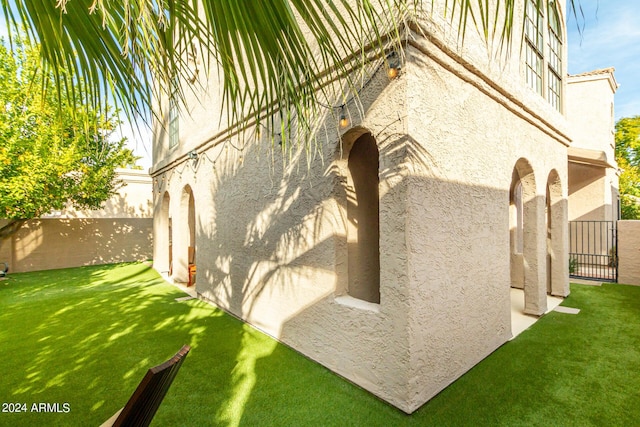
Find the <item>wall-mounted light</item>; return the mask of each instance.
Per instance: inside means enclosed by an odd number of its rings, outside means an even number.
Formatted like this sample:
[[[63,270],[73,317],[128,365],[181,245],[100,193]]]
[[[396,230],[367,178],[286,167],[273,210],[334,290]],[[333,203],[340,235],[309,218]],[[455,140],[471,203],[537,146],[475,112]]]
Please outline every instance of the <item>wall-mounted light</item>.
[[[390,79],[394,79],[399,75],[401,68],[401,62],[399,57],[395,51],[394,51],[387,55],[386,59],[387,67],[387,75]]]
[[[343,129],[349,126],[349,120],[346,114],[344,106],[342,106],[339,121],[339,127]]]
[[[193,150],[188,153],[188,159],[192,160],[192,166],[191,166],[195,173],[195,171],[198,165],[198,161],[199,157],[197,152],[195,151],[197,150]]]

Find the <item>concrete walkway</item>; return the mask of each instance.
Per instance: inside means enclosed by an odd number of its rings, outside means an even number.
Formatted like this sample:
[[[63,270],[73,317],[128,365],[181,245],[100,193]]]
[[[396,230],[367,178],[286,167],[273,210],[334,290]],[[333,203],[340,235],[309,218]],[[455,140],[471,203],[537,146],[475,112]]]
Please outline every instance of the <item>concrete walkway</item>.
[[[511,310],[512,314],[511,318],[512,322],[512,339],[535,323],[539,318],[538,316],[528,315],[524,313],[524,291],[521,289],[510,288],[511,304]],[[547,295],[547,310],[545,314],[551,311],[556,307],[564,300],[564,298]]]
[[[195,286],[186,287],[186,283],[181,283],[173,281],[173,279],[167,275],[165,274],[161,274],[162,277],[169,283],[173,285],[180,290],[185,293],[194,298],[198,297],[197,296]]]

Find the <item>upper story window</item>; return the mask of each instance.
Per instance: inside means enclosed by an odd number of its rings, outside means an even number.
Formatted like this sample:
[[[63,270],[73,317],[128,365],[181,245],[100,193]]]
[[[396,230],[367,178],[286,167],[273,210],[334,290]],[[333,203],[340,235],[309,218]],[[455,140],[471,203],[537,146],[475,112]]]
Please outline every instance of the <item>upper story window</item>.
[[[173,148],[177,146],[179,142],[179,112],[178,108],[177,101],[172,98],[169,104],[169,148]]]
[[[540,7],[539,0],[527,0],[526,6],[525,23],[525,34],[526,76],[527,84],[535,91],[543,96],[542,86],[543,74],[543,15]]]
[[[545,17],[543,0],[526,0],[525,21],[525,49],[526,79],[527,85],[537,93],[546,98],[553,107],[560,111],[562,107],[562,56],[563,48],[562,27],[556,2],[555,0],[548,0]],[[547,29],[546,35],[548,48],[545,52],[545,25]]]
[[[562,31],[555,1],[551,0],[548,4],[548,11],[549,21],[548,25],[549,43],[548,78],[548,101],[559,111],[561,111],[562,67]]]

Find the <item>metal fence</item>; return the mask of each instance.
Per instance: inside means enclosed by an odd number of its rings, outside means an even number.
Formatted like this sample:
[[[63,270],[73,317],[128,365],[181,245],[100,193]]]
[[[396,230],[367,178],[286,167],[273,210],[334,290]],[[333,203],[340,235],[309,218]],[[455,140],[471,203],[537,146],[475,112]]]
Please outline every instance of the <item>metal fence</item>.
[[[617,282],[617,266],[618,262],[617,251],[617,233],[615,221],[569,221],[569,269],[570,277],[584,279]]]

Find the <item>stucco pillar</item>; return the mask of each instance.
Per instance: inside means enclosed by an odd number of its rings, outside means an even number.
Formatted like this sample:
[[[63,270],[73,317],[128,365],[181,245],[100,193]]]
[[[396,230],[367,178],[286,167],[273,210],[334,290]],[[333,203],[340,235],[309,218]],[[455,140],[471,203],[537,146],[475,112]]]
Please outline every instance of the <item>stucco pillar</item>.
[[[526,197],[524,203],[524,270],[525,282],[524,286],[525,302],[524,312],[527,314],[537,315],[541,315],[545,313],[547,308],[546,293],[546,262],[547,258],[546,241],[545,202],[545,197],[538,195],[531,197]]]
[[[640,285],[640,221],[636,220],[626,220],[617,222],[618,242],[618,282],[622,284],[635,285]]]
[[[177,215],[173,216],[172,227],[173,261],[172,277],[174,281],[182,283],[187,283],[189,279],[188,274],[188,263],[189,247],[191,242],[190,217],[189,211],[190,205],[191,192],[190,188],[185,188],[180,197]]]
[[[569,286],[568,259],[569,246],[568,237],[568,203],[566,199],[561,199],[551,205],[551,239],[550,246],[551,268],[551,295],[566,297],[570,292]]]

